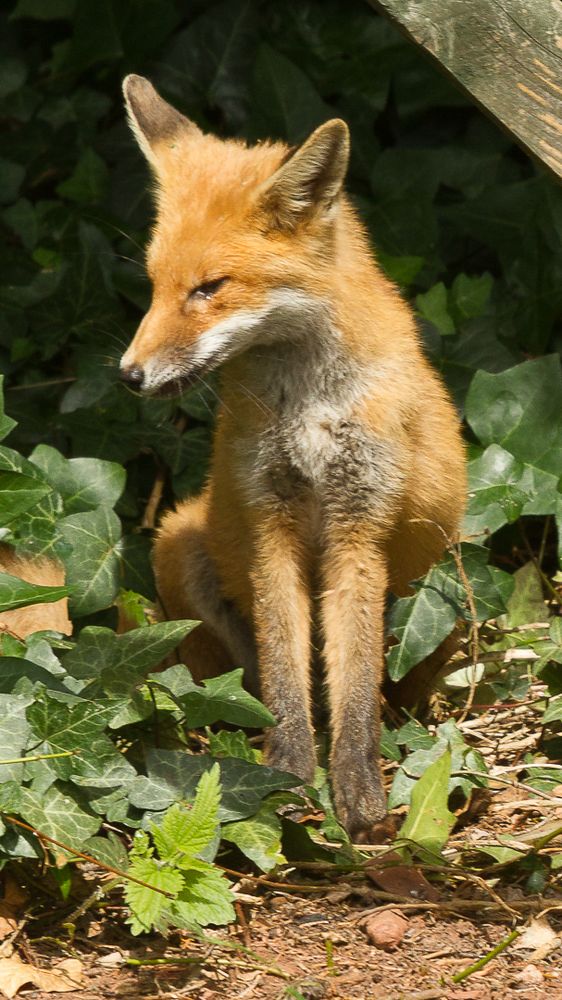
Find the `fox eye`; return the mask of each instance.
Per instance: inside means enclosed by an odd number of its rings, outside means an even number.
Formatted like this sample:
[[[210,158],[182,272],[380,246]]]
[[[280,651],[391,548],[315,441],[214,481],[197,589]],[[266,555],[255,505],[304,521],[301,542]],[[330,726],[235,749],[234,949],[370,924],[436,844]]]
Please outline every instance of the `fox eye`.
[[[229,278],[225,276],[211,281],[205,282],[194,288],[188,295],[188,299],[210,299]]]

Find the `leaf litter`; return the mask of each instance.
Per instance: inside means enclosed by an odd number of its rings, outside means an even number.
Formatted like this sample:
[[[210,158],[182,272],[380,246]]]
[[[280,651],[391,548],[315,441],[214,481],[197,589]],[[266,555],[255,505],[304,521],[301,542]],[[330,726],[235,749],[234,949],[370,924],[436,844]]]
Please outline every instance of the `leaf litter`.
[[[467,740],[477,743],[490,771],[487,808],[456,827],[441,848],[441,861],[422,852],[408,864],[399,852],[383,846],[364,851],[365,869],[340,873],[326,864],[320,873],[317,862],[286,864],[267,876],[245,876],[234,886],[238,923],[227,930],[206,930],[202,941],[186,930],[136,939],[125,937],[122,925],[126,911],[110,892],[102,909],[89,908],[77,918],[70,938],[63,917],[54,920],[58,943],[27,926],[23,934],[43,968],[61,976],[60,949],[70,949],[83,966],[83,980],[76,1000],[96,1000],[118,994],[131,997],[184,996],[205,1000],[242,996],[263,1000],[291,997],[386,998],[396,1000],[515,998],[562,996],[562,892],[548,872],[542,885],[533,890],[533,866],[537,858],[544,867],[559,849],[556,831],[562,830],[562,796],[543,791],[533,772],[535,758],[529,759],[529,733],[538,748],[544,688],[534,684],[524,705],[499,705],[472,716],[457,727]],[[521,932],[515,941],[456,987],[451,979],[497,949],[516,929]],[[34,1000],[49,996],[47,983],[35,980]],[[396,760],[384,766],[390,784],[400,765]],[[44,932],[44,922],[39,915],[35,928]],[[96,872],[83,870],[84,877],[91,880]],[[64,977],[54,985],[67,987]]]

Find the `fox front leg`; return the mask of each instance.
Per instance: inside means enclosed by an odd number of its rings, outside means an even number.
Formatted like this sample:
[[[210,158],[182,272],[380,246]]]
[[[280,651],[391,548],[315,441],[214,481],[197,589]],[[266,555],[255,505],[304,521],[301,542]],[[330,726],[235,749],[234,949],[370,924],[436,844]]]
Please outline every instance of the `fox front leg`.
[[[332,749],[330,770],[337,815],[355,841],[379,842],[390,830],[386,815],[386,801],[380,766],[380,697],[383,666],[383,618],[387,581],[386,559],[367,527],[330,531],[324,554],[322,613],[325,646],[324,655],[330,702]]]
[[[311,709],[310,679],[311,637],[310,593],[305,583],[298,542],[290,517],[283,514],[272,514],[260,520],[255,531],[256,556],[252,578],[254,597],[254,622],[262,699],[277,720],[277,726],[268,731],[266,738],[266,761],[271,765],[298,775],[305,782],[312,782],[316,761]]]

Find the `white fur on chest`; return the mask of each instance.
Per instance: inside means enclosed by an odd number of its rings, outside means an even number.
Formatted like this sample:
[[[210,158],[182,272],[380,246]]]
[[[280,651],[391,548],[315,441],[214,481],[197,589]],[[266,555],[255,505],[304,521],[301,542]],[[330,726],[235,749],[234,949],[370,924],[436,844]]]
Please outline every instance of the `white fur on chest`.
[[[311,331],[309,339],[296,344],[290,343],[256,351],[251,369],[253,393],[268,414],[258,431],[242,433],[236,449],[241,481],[247,499],[262,501],[268,492],[279,482],[290,492],[291,484],[306,486],[309,493],[320,493],[325,485],[327,472],[338,460],[346,427],[352,419],[354,408],[365,391],[365,377],[345,355],[337,331],[329,328],[321,338],[316,331]]]
[[[288,457],[292,465],[296,469],[313,485],[320,483],[324,476],[327,466],[337,459],[338,447],[338,430],[349,418],[352,404],[336,406],[320,401],[312,401],[303,405],[298,412],[280,419],[278,429],[281,450],[283,456]],[[275,447],[271,448],[271,441],[269,447],[275,455]]]

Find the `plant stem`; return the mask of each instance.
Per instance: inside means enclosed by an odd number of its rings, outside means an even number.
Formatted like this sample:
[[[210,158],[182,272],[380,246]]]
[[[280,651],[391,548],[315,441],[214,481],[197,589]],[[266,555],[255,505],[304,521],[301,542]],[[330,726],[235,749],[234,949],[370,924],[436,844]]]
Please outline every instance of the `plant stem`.
[[[456,984],[462,981],[481,969],[486,965],[494,958],[508,947],[520,934],[519,930],[514,930],[501,942],[497,946],[471,966],[467,967],[452,977],[452,982]]]
[[[174,957],[168,958],[164,957],[140,959],[125,957],[125,964],[129,966],[136,967],[172,965],[199,964],[203,963],[203,958],[200,956],[196,957]]]
[[[330,976],[337,976],[338,973],[336,967],[333,954],[334,948],[332,940],[328,938],[325,942],[326,962],[327,969]]]
[[[473,589],[467,575],[462,560],[460,541],[451,545],[450,549],[455,562],[460,580],[466,591],[466,600],[471,617],[470,634],[470,649],[472,670],[468,697],[462,714],[459,719],[459,723],[463,722],[467,717],[472,707],[474,700],[477,684],[477,669],[479,661],[479,625]]]
[[[76,376],[65,376],[26,384],[7,386],[6,391],[21,391],[42,388],[76,381]]]
[[[523,524],[519,519],[518,524],[519,530],[525,547],[530,558],[534,565],[537,572],[541,579],[543,584],[559,607],[561,603],[560,596],[549,578],[542,569],[538,559],[534,552],[530,543]]]
[[[203,964],[205,960],[203,956],[196,957],[172,957],[168,958],[164,957],[143,959],[127,958],[124,960],[126,965],[134,967],[155,966]],[[243,969],[257,969],[262,972],[286,980],[290,978],[289,974],[276,966],[272,966],[261,960],[257,955],[258,960],[253,962],[247,961],[240,961],[229,958],[222,961],[231,966]]]
[[[278,882],[263,878],[262,876],[254,876],[250,874],[244,873],[216,864],[216,867],[224,872],[241,880],[252,881],[259,885],[268,886],[266,887],[286,891],[291,891],[310,892],[319,891],[326,892],[326,884],[299,884]]]
[[[106,864],[90,855],[79,851],[68,845],[48,835],[37,830],[33,827],[24,822],[4,813],[1,813],[3,819],[31,833],[41,842],[45,841],[63,849],[74,856],[87,861],[120,878],[137,884],[161,894],[170,899],[175,899],[174,894],[160,888],[156,887],[121,870]]]
[[[11,759],[0,759],[0,765],[4,765],[31,762],[50,759],[66,757],[75,755],[78,751],[65,751],[63,752],[45,754],[41,754],[23,757]]]
[[[153,531],[155,527],[156,517],[162,498],[165,484],[165,468],[159,462],[156,475],[148,501],[146,505],[141,524],[141,528]]]

